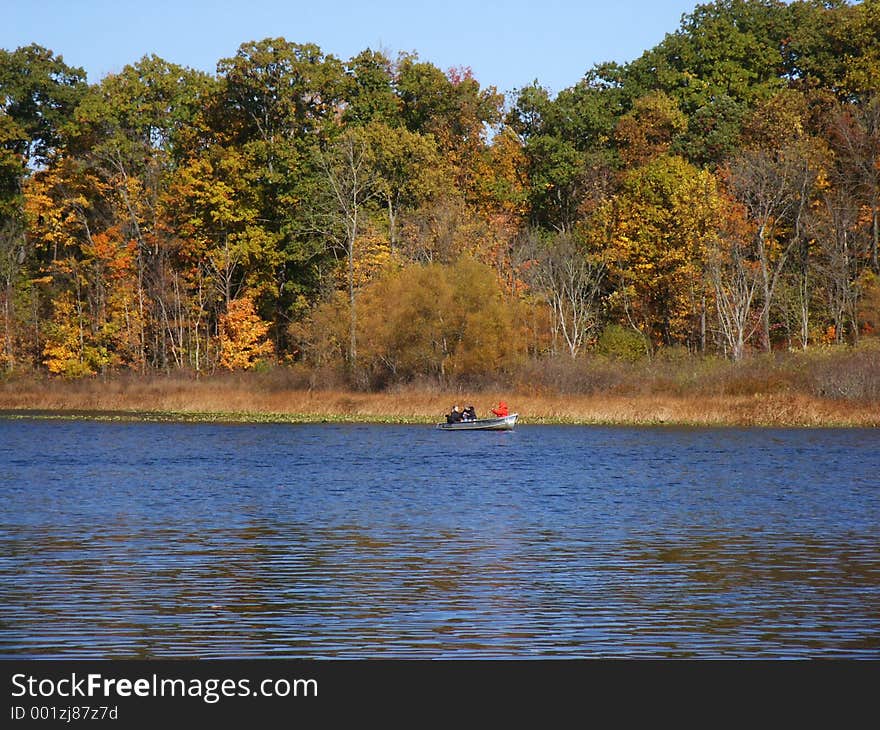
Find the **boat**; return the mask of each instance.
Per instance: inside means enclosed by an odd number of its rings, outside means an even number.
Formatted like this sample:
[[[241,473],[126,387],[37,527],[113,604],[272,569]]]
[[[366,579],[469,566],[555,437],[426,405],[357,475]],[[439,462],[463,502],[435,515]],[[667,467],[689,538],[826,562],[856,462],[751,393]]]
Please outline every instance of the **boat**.
[[[513,413],[506,416],[451,423],[438,423],[435,427],[439,430],[477,430],[506,431],[514,429],[518,417],[518,413]]]

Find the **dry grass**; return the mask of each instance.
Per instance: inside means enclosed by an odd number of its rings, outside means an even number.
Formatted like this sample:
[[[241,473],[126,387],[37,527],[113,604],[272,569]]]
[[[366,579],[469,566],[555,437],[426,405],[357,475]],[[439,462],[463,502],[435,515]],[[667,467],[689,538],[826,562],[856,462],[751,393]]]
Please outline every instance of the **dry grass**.
[[[454,402],[461,404],[473,403],[483,415],[502,397],[521,417],[521,423],[652,424],[774,426],[880,426],[880,403],[826,398],[801,393],[719,394],[680,395],[656,393],[560,395],[531,392],[504,392],[500,390],[444,391],[429,387],[400,387],[393,392],[365,393],[340,390],[312,390],[276,377],[256,375],[199,379],[167,377],[121,377],[76,381],[17,379],[0,383],[0,409],[7,411],[43,411],[74,414],[118,413],[209,419],[311,421],[320,420],[430,423],[438,421]]]

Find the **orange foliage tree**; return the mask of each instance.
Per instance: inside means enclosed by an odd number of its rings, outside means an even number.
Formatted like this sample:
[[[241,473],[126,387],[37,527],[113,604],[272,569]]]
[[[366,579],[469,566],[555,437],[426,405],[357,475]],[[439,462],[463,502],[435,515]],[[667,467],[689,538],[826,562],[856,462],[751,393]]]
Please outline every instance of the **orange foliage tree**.
[[[274,353],[273,343],[267,339],[269,324],[260,318],[256,312],[253,301],[248,295],[230,302],[226,312],[220,318],[218,325],[218,345],[220,366],[229,370],[252,369],[259,361],[272,357]]]

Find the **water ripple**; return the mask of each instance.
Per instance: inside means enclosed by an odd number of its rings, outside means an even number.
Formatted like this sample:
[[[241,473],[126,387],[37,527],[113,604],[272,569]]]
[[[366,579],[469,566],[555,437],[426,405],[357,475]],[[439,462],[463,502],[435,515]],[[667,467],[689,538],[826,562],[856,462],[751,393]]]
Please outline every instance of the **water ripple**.
[[[880,658],[880,434],[860,430],[626,429],[527,427],[503,434],[440,434],[423,427],[53,423],[0,420],[0,603],[0,656],[76,658],[231,657],[619,657]]]

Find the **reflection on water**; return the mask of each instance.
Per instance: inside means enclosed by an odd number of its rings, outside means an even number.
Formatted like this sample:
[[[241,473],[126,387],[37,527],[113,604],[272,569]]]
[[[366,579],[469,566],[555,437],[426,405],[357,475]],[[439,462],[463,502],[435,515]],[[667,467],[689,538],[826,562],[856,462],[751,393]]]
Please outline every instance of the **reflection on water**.
[[[0,656],[103,657],[880,657],[880,432],[859,430],[616,429],[524,426],[511,433],[440,433],[424,427],[116,424],[0,420],[0,603]]]

